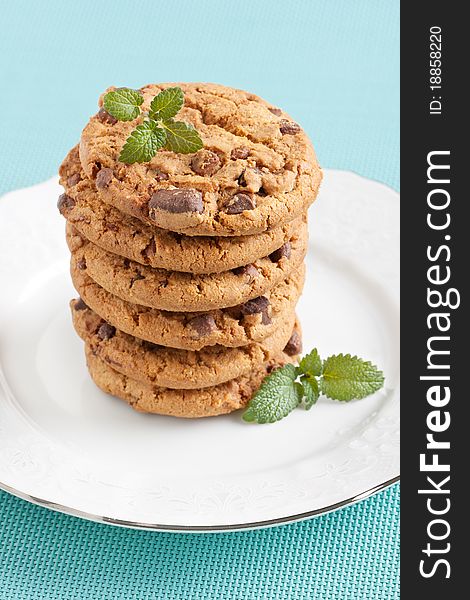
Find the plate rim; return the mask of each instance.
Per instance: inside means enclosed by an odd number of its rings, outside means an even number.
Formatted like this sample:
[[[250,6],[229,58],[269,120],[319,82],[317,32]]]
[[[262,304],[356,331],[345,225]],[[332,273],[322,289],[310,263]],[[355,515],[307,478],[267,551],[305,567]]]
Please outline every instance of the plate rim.
[[[126,529],[173,533],[216,533],[249,531],[290,524],[325,515],[356,504],[373,496],[389,488],[400,481],[400,475],[397,475],[373,487],[344,500],[319,508],[292,515],[259,521],[224,525],[185,525],[148,523],[125,520],[98,515],[49,501],[20,491],[0,481],[0,490],[37,506],[59,513],[79,518],[91,522],[105,524]]]

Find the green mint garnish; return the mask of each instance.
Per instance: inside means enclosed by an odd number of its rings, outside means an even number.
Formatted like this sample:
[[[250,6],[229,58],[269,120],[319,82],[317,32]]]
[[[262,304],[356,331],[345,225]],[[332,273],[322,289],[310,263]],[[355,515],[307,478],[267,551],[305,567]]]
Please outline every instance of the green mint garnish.
[[[322,361],[320,357],[316,348],[308,354],[304,356],[301,360],[299,364],[299,368],[300,372],[307,375],[320,376],[322,372]]]
[[[168,88],[159,93],[152,101],[150,107],[150,118],[157,120],[165,120],[174,117],[182,107],[184,103],[184,96],[181,88],[177,87]]]
[[[131,121],[138,117],[140,113],[140,107],[143,102],[143,97],[138,91],[126,88],[120,88],[106,94],[104,98],[104,109],[115,118],[121,121]]]
[[[302,375],[300,379],[301,384],[303,389],[303,401],[305,409],[308,410],[316,403],[318,399],[320,394],[318,382],[314,376],[310,375]]]
[[[301,404],[308,410],[316,403],[321,393],[332,400],[347,401],[363,398],[377,391],[383,387],[384,379],[383,373],[375,366],[355,356],[339,354],[330,356],[323,362],[320,357],[316,348],[301,359],[298,368],[290,364],[275,370],[263,380],[262,384],[250,401],[247,408],[242,417],[245,421],[261,423],[272,423],[285,417],[295,408]]]
[[[361,399],[377,391],[383,386],[384,380],[383,373],[374,366],[370,362],[366,362],[356,356],[339,354],[328,358],[323,365],[323,375],[321,381],[321,390],[324,395],[332,399],[343,401],[348,401],[352,399]]]
[[[171,119],[161,122],[166,131],[166,148],[175,152],[185,154],[192,153],[202,148],[202,142],[198,133],[193,127],[192,125],[181,122],[176,122]]]
[[[137,162],[141,163],[150,161],[156,153],[166,142],[166,134],[164,130],[158,127],[157,121],[145,121],[136,127],[128,138],[121,151],[119,158],[120,161],[129,164]]]
[[[272,423],[281,419],[289,414],[299,403],[302,396],[302,392],[300,386],[296,385],[295,380],[297,376],[297,370],[293,365],[288,364],[283,367],[275,370],[265,379],[256,393],[251,400],[247,409],[243,415],[243,419],[249,422],[268,423]]]
[[[184,154],[193,153],[202,148],[203,144],[199,134],[192,125],[173,119],[182,107],[184,103],[183,91],[178,87],[172,87],[164,90],[154,97],[151,103],[149,113],[141,113],[140,107],[143,101],[143,96],[138,91],[126,88],[122,88],[107,93],[104,97],[104,109],[121,122],[133,120],[143,114],[145,119],[136,127],[126,141],[120,153],[119,160],[127,164],[149,162],[162,146],[171,151]]]

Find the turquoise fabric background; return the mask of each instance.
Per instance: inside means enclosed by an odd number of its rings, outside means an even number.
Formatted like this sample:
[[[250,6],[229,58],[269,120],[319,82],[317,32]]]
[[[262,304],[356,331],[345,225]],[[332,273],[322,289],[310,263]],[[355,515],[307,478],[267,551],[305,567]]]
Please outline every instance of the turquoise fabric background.
[[[322,166],[353,170],[398,188],[399,176],[398,127],[399,9],[397,0],[310,0],[283,2],[276,0],[130,1],[117,0],[41,1],[0,2],[0,192],[36,183],[53,175],[66,152],[76,141],[89,115],[95,111],[98,94],[110,84],[137,86],[153,81],[214,81],[254,91],[290,112],[312,136]],[[210,535],[164,534],[117,529],[50,512],[0,492],[0,600],[63,599],[275,599],[362,600],[398,598],[398,485],[356,506],[306,522],[261,531]]]

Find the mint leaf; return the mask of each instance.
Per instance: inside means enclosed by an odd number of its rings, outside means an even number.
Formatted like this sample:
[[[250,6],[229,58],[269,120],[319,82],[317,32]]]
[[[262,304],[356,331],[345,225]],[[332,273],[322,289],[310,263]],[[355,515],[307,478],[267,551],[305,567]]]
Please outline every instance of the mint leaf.
[[[258,390],[249,402],[247,410],[243,413],[242,417],[246,422],[269,423],[273,423],[283,418],[298,406],[302,396],[301,387],[294,382],[298,374],[296,369],[292,364],[288,364],[280,368],[275,370],[268,376],[264,380]]]
[[[299,364],[299,370],[303,373],[307,375],[317,376],[321,375],[322,371],[322,361],[320,357],[316,348],[308,354],[302,358]]]
[[[339,354],[331,356],[324,361],[323,368],[323,374],[320,385],[322,393],[332,399],[343,401],[347,401],[363,398],[373,393],[381,388],[384,382],[384,377],[382,372],[375,366],[355,356]]]
[[[170,119],[161,123],[166,131],[166,141],[165,148],[175,152],[184,154],[193,153],[202,148],[203,144],[198,132],[190,125],[183,122],[176,122]]]
[[[120,161],[128,164],[146,162],[150,161],[161,147],[165,144],[166,138],[166,134],[164,130],[158,127],[158,124],[154,121],[147,121],[137,126],[126,141],[121,151],[119,158]]]
[[[180,87],[172,87],[164,90],[154,97],[150,106],[150,118],[157,120],[166,120],[175,116],[183,106],[184,102],[184,96]]]
[[[104,109],[115,118],[121,121],[131,121],[138,117],[140,113],[140,107],[143,102],[143,97],[138,91],[127,88],[120,88],[107,93],[104,97]]]
[[[308,410],[317,402],[319,395],[319,388],[318,383],[315,377],[311,375],[303,375],[300,380],[302,386],[303,396],[304,396],[303,401],[305,409]]]

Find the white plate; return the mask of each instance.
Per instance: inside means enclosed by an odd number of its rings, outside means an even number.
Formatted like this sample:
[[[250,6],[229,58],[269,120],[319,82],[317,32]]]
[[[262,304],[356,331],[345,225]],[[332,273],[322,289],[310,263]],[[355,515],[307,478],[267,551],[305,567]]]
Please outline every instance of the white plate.
[[[306,350],[317,345],[323,358],[332,353],[350,352],[371,360],[385,370],[386,389],[366,399],[345,404],[321,399],[309,413],[300,409],[274,425],[249,425],[241,421],[240,413],[194,421],[138,414],[121,401],[100,392],[88,377],[81,343],[72,329],[68,306],[69,298],[76,296],[68,276],[68,253],[64,239],[64,223],[55,206],[60,190],[56,179],[5,195],[0,202],[0,487],[21,497],[64,512],[117,524],[161,530],[209,531],[251,528],[307,518],[349,504],[393,483],[399,474],[399,429],[398,194],[383,185],[348,172],[326,171],[320,197],[311,209],[311,243],[308,256],[308,280],[299,307]]]

